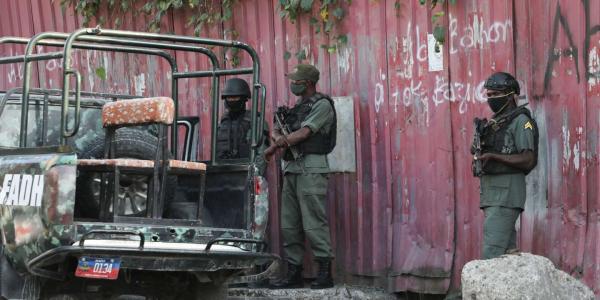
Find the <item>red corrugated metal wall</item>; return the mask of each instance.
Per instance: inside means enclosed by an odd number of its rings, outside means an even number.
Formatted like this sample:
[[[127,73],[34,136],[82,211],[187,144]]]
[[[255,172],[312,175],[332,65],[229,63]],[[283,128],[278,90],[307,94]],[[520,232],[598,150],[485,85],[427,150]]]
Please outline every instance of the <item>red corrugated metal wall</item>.
[[[230,37],[227,29],[235,29],[240,36],[235,37],[257,48],[262,64],[262,81],[268,86],[267,121],[276,106],[293,103],[284,75],[297,62],[293,54],[303,48],[309,61],[321,69],[320,90],[335,96],[351,96],[354,100],[356,135],[357,172],[332,175],[329,192],[329,210],[339,280],[387,286],[390,290],[442,293],[459,285],[461,268],[468,261],[480,257],[482,214],[478,206],[478,181],[471,176],[468,146],[472,138],[472,117],[489,114],[483,92],[483,80],[493,71],[515,72],[541,128],[539,165],[528,178],[528,201],[520,222],[519,243],[523,250],[547,256],[560,268],[583,280],[600,294],[600,248],[597,241],[600,231],[599,194],[598,143],[600,119],[600,4],[596,1],[537,0],[527,1],[460,1],[455,5],[445,4],[433,11],[445,11],[446,42],[443,49],[444,70],[430,72],[427,48],[427,34],[433,31],[430,12],[416,1],[382,1],[356,0],[348,7],[347,16],[337,30],[348,33],[348,45],[330,54],[319,46],[327,42],[323,36],[315,33],[306,16],[294,24],[279,18],[279,0],[240,0],[236,6],[232,20],[212,27],[201,35],[215,38]],[[84,81],[87,88],[116,92],[169,95],[168,64],[157,58],[79,50],[77,62],[91,70]],[[72,31],[80,26],[80,21],[70,12],[63,14],[57,1],[35,0],[24,1],[0,0],[0,36],[28,36],[45,31]],[[202,116],[202,133],[209,133],[210,87],[209,81],[194,79],[180,83],[181,114]],[[271,243],[279,253],[279,176],[275,165],[269,168],[271,199]],[[39,63],[35,85],[58,87],[60,63],[56,61]],[[163,20],[163,32],[192,35],[194,31],[184,26],[189,12],[176,12]],[[177,53],[179,70],[194,70],[209,67],[209,61],[200,55]],[[22,72],[18,65],[0,66],[0,88],[18,86]],[[128,16],[122,28],[144,30],[147,20],[140,16]],[[99,66],[106,68],[110,80],[103,81],[93,74]],[[21,52],[24,48],[1,46],[2,55]],[[201,148],[206,156],[209,140],[201,140]],[[283,59],[286,51],[292,53],[292,59]]]

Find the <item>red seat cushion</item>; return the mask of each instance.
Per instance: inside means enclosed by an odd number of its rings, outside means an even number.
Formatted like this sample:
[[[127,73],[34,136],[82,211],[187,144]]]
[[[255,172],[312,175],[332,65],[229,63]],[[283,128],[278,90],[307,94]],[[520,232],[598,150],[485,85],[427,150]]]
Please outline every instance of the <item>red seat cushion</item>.
[[[154,168],[154,161],[150,160],[130,159],[80,159],[76,162],[81,166],[111,166],[124,167],[147,168]]]
[[[102,119],[104,127],[114,126],[135,125],[155,123],[160,123],[169,125],[173,123],[174,115],[174,103],[172,99],[167,97],[155,97],[151,98],[147,98],[128,100],[121,100],[104,104],[102,111]]]
[[[128,159],[78,159],[78,165],[83,166],[110,166],[123,167],[146,168],[154,168],[154,161],[150,160]],[[201,171],[206,170],[206,164],[197,162],[193,162],[176,160],[169,160],[169,167],[173,169],[192,170],[197,170]]]
[[[197,162],[193,162],[177,160],[170,160],[169,163],[170,168],[176,169],[195,170],[206,170],[206,164]]]

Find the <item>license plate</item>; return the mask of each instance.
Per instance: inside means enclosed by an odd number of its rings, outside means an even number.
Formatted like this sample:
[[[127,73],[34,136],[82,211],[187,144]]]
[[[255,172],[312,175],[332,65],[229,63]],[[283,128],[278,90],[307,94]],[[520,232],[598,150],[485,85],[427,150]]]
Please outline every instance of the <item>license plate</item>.
[[[80,257],[75,273],[75,276],[80,277],[100,279],[106,279],[113,280],[117,279],[120,266],[120,258],[107,258],[85,257]]]

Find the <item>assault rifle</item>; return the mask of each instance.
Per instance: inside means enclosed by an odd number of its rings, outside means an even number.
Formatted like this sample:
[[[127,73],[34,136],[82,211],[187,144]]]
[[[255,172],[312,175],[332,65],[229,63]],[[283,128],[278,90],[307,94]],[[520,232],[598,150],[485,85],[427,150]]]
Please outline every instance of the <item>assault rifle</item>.
[[[282,134],[285,136],[290,135],[291,131],[288,124],[287,125],[286,120],[289,116],[289,108],[285,106],[280,106],[277,110],[274,115],[274,120],[277,125],[280,129]],[[287,147],[290,151],[294,160],[296,161],[302,157],[302,153],[298,150],[296,146]],[[265,150],[265,156],[269,156],[276,152],[277,146],[274,142],[270,147]]]
[[[473,153],[478,160],[474,160],[472,167],[473,175],[480,178],[483,174],[483,170],[482,161],[478,158],[482,155],[481,141],[481,137],[485,128],[487,124],[487,120],[485,119],[474,118],[474,136]]]

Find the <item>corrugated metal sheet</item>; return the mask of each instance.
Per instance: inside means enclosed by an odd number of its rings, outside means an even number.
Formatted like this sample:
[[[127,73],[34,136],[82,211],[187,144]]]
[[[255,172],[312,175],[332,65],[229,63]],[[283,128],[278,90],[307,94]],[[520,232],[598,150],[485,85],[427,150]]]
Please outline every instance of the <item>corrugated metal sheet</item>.
[[[597,136],[598,108],[593,104],[598,94],[595,81],[597,75],[594,69],[598,60],[595,49],[599,36],[592,34],[599,15],[591,9],[590,1],[581,1],[576,4],[563,1],[533,1],[517,11],[517,22],[526,22],[532,25],[526,30],[518,31],[527,42],[517,47],[517,62],[524,67],[518,73],[526,82],[529,96],[542,127],[543,147],[542,164],[530,178],[532,194],[522,220],[521,241],[525,249],[547,256],[565,271],[578,277],[583,276],[585,282],[599,292],[597,281],[590,280],[599,274],[595,266],[596,259],[595,250],[586,251],[586,242],[593,250],[598,241],[595,237],[598,220],[593,218],[596,213],[588,207],[597,207],[598,197],[593,186],[597,186]],[[585,274],[583,261],[588,261]],[[588,197],[588,192],[592,193],[594,197]],[[594,43],[588,43],[590,38]]]
[[[432,33],[431,14],[415,0],[411,1],[386,1],[354,0],[338,30],[348,33],[349,43],[331,54],[320,46],[329,43],[321,33],[316,35],[306,16],[293,23],[279,17],[279,0],[238,2],[232,20],[206,29],[201,35],[208,37],[232,37],[230,29],[235,29],[235,37],[257,48],[262,64],[261,79],[268,87],[266,119],[270,120],[277,105],[293,103],[284,74],[299,61],[293,56],[300,48],[306,52],[307,60],[321,69],[320,90],[335,96],[347,96],[354,99],[357,169],[356,173],[334,174],[330,182],[328,207],[335,250],[338,278],[348,282],[362,282],[386,286],[391,290],[442,293],[459,285],[462,265],[480,255],[483,216],[479,208],[479,182],[471,176],[469,146],[471,140],[473,116],[489,115],[483,92],[483,80],[493,71],[515,71],[541,129],[539,165],[528,178],[528,201],[520,222],[519,243],[523,250],[547,256],[560,268],[583,280],[600,294],[600,248],[597,241],[600,233],[599,196],[598,142],[600,121],[600,13],[600,4],[592,1],[541,0],[523,1],[460,1],[455,5],[446,4],[435,9],[446,13],[447,43],[443,46],[444,70],[430,72],[427,48],[427,33]],[[83,63],[91,71],[85,81],[86,87],[117,92],[169,95],[168,65],[158,59],[137,55],[108,54],[91,51],[79,51],[76,63]],[[70,31],[80,26],[80,21],[70,12],[63,14],[57,2],[41,0],[18,1],[0,0],[0,35],[27,36],[44,31]],[[201,137],[209,133],[210,83],[205,80],[183,80],[179,86],[181,115],[200,115],[202,120]],[[268,173],[271,193],[270,238],[274,251],[281,252],[278,219],[280,174],[273,164]],[[163,31],[191,35],[194,31],[184,26],[189,13],[177,12],[164,20]],[[210,62],[200,55],[177,53],[178,67],[183,70],[206,68]],[[20,72],[17,65],[0,66],[0,88],[18,86]],[[38,77],[44,86],[56,86],[61,80],[52,62],[39,66]],[[146,20],[140,16],[127,16],[123,29],[145,30]],[[97,67],[105,67],[110,80],[102,81],[92,74]],[[2,55],[22,51],[22,47],[2,47]],[[209,140],[200,140],[203,157],[207,158]],[[290,60],[283,59],[286,52],[293,54]],[[242,64],[248,63],[248,58],[242,57]]]
[[[453,114],[448,92],[449,77],[448,68],[438,72],[429,72],[427,57],[428,32],[433,31],[429,24],[430,14],[414,0],[400,7],[399,11],[390,12],[389,21],[394,26],[388,26],[389,71],[390,85],[389,111],[393,121],[392,152],[394,211],[393,249],[392,272],[393,290],[432,291],[449,289],[454,251],[455,221],[454,192],[455,187],[452,122]],[[444,50],[444,59],[448,52]]]
[[[31,9],[31,3],[28,1],[2,1],[2,16],[0,19],[0,33],[4,36],[30,36],[35,33],[30,13]],[[4,65],[0,66],[0,70],[3,77],[1,81],[0,85],[4,86],[13,87],[20,83],[23,75],[23,69],[21,65],[12,64],[14,65]],[[24,52],[25,47],[18,45],[13,45],[9,46],[3,46],[1,50],[8,55],[16,55]],[[32,78],[32,84],[38,85],[37,78]],[[35,71],[36,67],[31,68]]]
[[[513,56],[513,35],[514,23],[512,15],[512,1],[479,1],[457,6],[451,6],[448,13],[449,42],[445,50],[448,55],[450,80],[446,88],[451,93],[444,97],[446,101],[451,101],[452,125],[452,134],[454,154],[455,203],[456,229],[454,268],[459,268],[467,262],[480,257],[482,235],[483,215],[479,208],[479,182],[471,175],[471,156],[469,149],[473,134],[473,117],[489,115],[489,110],[483,96],[483,81],[494,71],[505,71],[514,73],[515,63]],[[460,279],[460,273],[454,270],[452,279],[455,285]],[[526,90],[523,94],[529,96]]]

